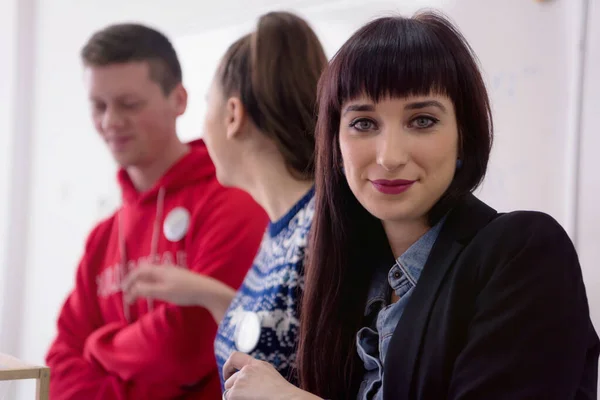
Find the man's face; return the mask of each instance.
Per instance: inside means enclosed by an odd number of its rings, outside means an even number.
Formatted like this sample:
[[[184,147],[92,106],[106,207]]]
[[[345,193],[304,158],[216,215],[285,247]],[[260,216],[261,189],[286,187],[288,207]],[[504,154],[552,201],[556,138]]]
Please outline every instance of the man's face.
[[[176,118],[185,111],[185,88],[180,84],[166,96],[158,82],[151,79],[149,63],[141,61],[101,66],[86,66],[85,71],[85,79],[90,101],[94,126],[107,145],[117,163],[123,167],[138,167],[153,163],[176,136]]]

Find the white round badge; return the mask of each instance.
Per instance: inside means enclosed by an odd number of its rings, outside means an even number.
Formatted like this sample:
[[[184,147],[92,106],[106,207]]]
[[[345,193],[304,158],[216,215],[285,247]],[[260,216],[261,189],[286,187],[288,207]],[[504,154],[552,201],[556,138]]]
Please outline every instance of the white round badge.
[[[255,312],[243,312],[243,313],[236,327],[234,338],[236,347],[240,352],[249,353],[256,347],[259,342],[261,331],[261,323],[260,318]]]
[[[176,242],[180,240],[184,237],[188,230],[190,222],[190,214],[185,208],[181,207],[176,207],[169,213],[164,222],[163,227],[163,232],[165,236],[168,240],[172,242]]]

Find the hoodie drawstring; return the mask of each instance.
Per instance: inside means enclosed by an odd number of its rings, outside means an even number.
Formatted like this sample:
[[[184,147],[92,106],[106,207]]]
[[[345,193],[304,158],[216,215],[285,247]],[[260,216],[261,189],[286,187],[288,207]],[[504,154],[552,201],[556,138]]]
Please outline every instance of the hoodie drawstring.
[[[150,258],[153,264],[156,263],[155,259],[157,255],[158,249],[158,243],[160,235],[162,217],[164,206],[165,188],[161,187],[158,194],[157,203],[156,215],[154,223],[153,233],[152,237]],[[153,310],[153,299],[147,297],[147,304],[149,312]]]
[[[123,225],[122,214],[120,211],[117,215],[118,222],[118,226],[119,254],[120,258],[121,270],[124,278],[128,275],[128,269],[126,248],[126,244],[124,236],[124,230]],[[123,297],[123,305],[124,315],[127,323],[131,322],[130,309],[130,305],[126,302],[124,294]]]
[[[150,252],[150,258],[152,265],[157,262],[156,258],[158,251],[158,244],[160,235],[162,216],[164,209],[165,187],[160,187],[158,194],[156,212],[153,228],[152,238]],[[124,228],[121,213],[118,213],[118,235],[120,254],[120,263],[125,277],[129,272],[128,267],[128,263],[126,248],[126,243],[124,235]],[[123,296],[123,304],[124,314],[127,324],[131,322],[130,306],[125,300],[125,296]],[[147,298],[147,304],[149,312],[153,310],[153,299]]]

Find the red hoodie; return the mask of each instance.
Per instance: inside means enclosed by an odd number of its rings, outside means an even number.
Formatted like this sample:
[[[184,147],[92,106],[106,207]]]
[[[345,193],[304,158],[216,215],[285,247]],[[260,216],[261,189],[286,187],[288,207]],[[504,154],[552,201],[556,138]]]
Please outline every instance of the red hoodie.
[[[112,216],[98,225],[88,237],[83,257],[78,268],[75,288],[65,302],[58,320],[58,334],[50,349],[46,360],[51,369],[50,399],[54,400],[171,399],[176,398],[221,399],[221,393],[213,346],[217,326],[209,312],[201,307],[180,307],[157,301],[141,300],[129,307],[124,307],[120,282],[129,270],[136,267],[141,260],[152,260],[158,264],[176,264],[216,278],[237,289],[252,263],[268,221],[266,214],[248,195],[238,189],[226,189],[217,182],[214,168],[202,140],[190,143],[191,151],[170,169],[151,190],[139,194],[125,171],[120,171],[118,176],[123,196],[123,206]]]

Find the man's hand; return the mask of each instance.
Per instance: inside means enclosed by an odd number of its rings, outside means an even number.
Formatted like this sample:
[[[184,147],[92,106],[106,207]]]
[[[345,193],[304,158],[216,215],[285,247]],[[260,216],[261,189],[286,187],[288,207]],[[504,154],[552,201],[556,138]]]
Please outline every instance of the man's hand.
[[[193,272],[187,269],[175,266],[157,266],[149,264],[142,264],[126,277],[123,288],[125,300],[129,303],[136,301],[139,297],[155,299],[182,306],[199,306],[207,308],[218,323],[222,319],[236,292],[232,288],[213,278]]]

